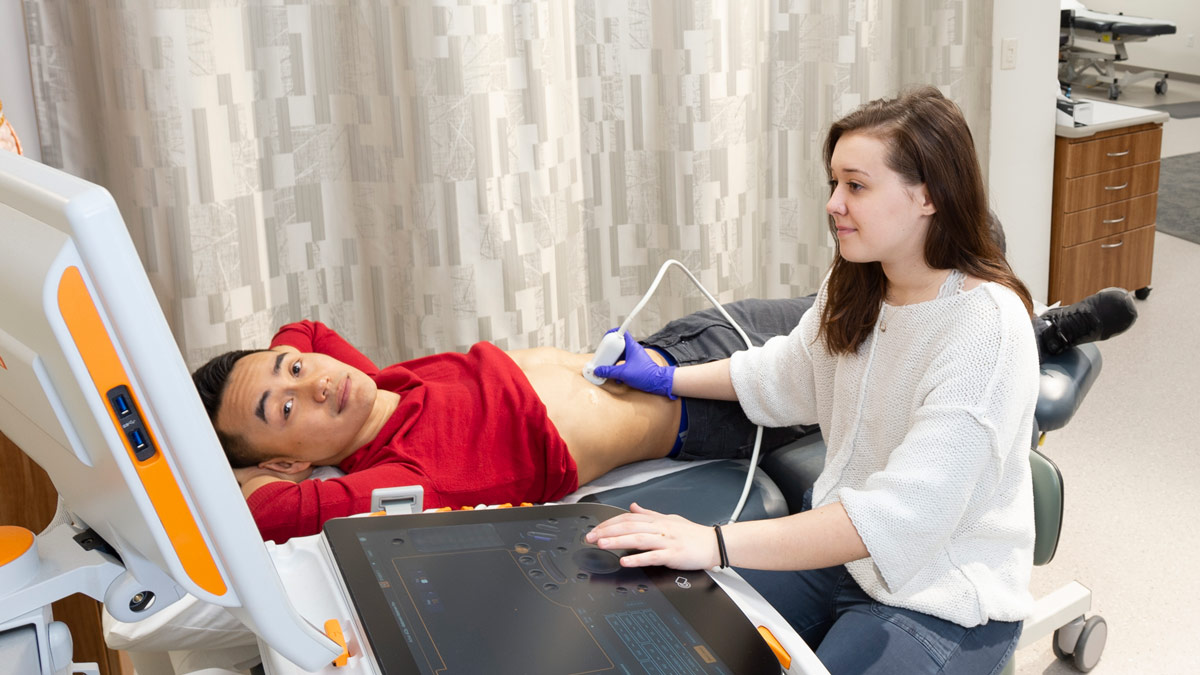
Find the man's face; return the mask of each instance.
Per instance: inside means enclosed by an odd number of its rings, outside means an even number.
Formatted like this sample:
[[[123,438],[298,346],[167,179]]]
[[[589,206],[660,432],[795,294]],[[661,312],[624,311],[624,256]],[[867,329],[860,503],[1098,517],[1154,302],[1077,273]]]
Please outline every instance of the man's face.
[[[251,354],[236,362],[231,372],[215,424],[222,432],[243,437],[266,461],[280,459],[307,462],[317,465],[334,464],[372,439],[362,437],[366,420],[375,404],[377,389],[372,379],[360,370],[325,355],[300,352],[286,348]]]

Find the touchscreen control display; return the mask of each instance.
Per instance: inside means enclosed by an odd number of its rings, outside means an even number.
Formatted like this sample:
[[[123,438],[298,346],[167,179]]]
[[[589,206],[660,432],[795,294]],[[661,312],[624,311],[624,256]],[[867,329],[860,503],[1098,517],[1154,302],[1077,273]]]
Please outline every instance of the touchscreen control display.
[[[433,675],[488,673],[690,673],[779,672],[778,664],[754,629],[704,571],[683,572],[658,568],[621,568],[617,555],[583,542],[585,532],[620,511],[603,505],[584,504],[330,521],[326,532],[382,672]],[[764,651],[768,670],[761,670]],[[728,651],[734,652],[732,663],[726,661]]]

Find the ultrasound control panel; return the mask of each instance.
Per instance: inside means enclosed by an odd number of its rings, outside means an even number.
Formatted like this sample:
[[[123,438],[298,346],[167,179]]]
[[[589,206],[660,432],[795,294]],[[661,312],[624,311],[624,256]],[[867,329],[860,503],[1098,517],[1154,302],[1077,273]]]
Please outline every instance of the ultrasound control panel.
[[[618,554],[586,543],[582,537],[596,525],[622,510],[599,504],[564,505],[335,520],[326,524],[326,535],[381,672],[388,674],[521,673],[740,673],[779,672],[779,664],[751,624],[704,571],[681,572],[662,568],[621,568]]]

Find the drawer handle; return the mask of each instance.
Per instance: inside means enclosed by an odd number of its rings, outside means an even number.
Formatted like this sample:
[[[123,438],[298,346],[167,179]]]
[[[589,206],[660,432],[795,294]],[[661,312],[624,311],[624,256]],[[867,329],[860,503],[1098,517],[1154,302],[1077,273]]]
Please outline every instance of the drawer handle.
[[[1123,184],[1118,186],[1105,186],[1105,191],[1114,191],[1123,189],[1128,187],[1129,183],[1127,182]]]
[[[1115,153],[1113,152],[1106,153],[1107,157],[1113,158],[1114,157],[1120,157],[1128,155],[1131,152],[1128,150],[1124,151]]]
[[[1101,244],[1099,248],[1106,249],[1110,249],[1119,247],[1124,245],[1124,240],[1116,243],[1110,244]]]
[[[1123,216],[1115,219],[1106,219],[1102,220],[1102,224],[1114,224],[1122,222],[1127,218]]]

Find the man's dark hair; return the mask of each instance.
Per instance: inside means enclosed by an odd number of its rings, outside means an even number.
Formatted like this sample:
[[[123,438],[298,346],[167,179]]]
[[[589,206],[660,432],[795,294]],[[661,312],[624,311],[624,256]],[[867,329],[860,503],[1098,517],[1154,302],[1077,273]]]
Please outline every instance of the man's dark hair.
[[[989,209],[988,214],[988,223],[990,232],[993,239],[1002,253],[1006,253],[1006,237],[1002,226],[997,216],[993,211]]]
[[[193,381],[232,468],[242,468],[257,465],[263,458],[241,435],[224,433],[218,426],[216,422],[230,374],[235,364],[242,358],[266,350],[234,350],[215,357],[197,369],[192,375]]]

